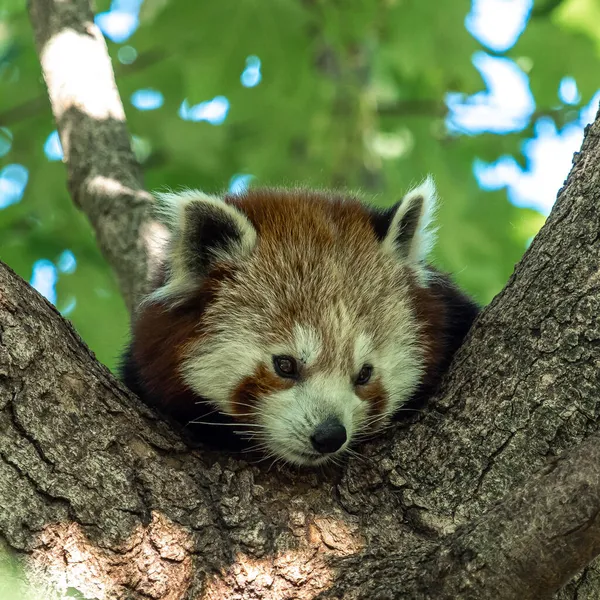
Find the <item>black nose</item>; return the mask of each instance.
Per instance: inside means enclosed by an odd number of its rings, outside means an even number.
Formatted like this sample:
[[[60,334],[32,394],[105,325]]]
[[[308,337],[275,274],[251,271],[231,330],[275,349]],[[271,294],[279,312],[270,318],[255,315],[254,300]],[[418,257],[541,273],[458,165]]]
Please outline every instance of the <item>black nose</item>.
[[[324,454],[336,452],[345,442],[347,438],[346,430],[342,423],[336,418],[331,417],[319,424],[311,437],[311,441],[314,448],[319,452]]]

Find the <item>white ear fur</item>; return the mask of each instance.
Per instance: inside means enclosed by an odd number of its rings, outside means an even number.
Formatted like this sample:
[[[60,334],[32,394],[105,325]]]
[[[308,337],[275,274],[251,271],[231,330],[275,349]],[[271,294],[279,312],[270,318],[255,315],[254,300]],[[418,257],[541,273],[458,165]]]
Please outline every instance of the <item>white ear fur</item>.
[[[155,210],[158,219],[173,232],[184,230],[185,220],[185,209],[190,203],[197,202],[204,202],[210,204],[215,204],[220,207],[224,206],[231,209],[236,212],[233,208],[225,204],[219,196],[209,195],[195,189],[184,189],[177,192],[154,192],[153,194],[157,202]]]
[[[239,210],[223,201],[220,197],[207,195],[197,190],[186,190],[179,192],[156,193],[158,204],[156,213],[159,219],[167,226],[171,233],[168,252],[168,275],[166,283],[150,295],[149,300],[161,300],[168,299],[174,304],[184,299],[187,294],[197,288],[212,265],[217,262],[236,262],[249,254],[255,246],[257,238],[256,230],[245,215]]]
[[[435,242],[435,230],[432,226],[432,222],[435,211],[437,199],[437,193],[432,177],[428,176],[421,184],[408,192],[401,201],[393,217],[386,235],[382,243],[384,250],[406,262],[417,270],[418,274],[425,275],[424,263]]]

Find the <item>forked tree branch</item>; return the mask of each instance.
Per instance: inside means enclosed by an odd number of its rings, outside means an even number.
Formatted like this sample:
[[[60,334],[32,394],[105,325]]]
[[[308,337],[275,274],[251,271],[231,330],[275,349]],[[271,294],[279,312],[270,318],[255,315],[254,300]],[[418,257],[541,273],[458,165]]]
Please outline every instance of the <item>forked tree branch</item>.
[[[600,122],[595,121],[551,215],[504,290],[483,313],[457,357],[436,401],[409,425],[404,424],[366,445],[342,468],[322,473],[247,462],[205,452],[192,452],[121,387],[91,355],[68,324],[35,292],[4,266],[0,272],[0,537],[41,577],[96,598],[163,599],[244,597],[265,599],[330,597],[345,598],[538,598],[551,593],[598,552],[598,459],[594,434],[598,431],[600,343],[599,307],[600,289]],[[37,0],[30,5],[43,67],[67,156],[73,196],[94,224],[101,244],[118,239],[129,257],[143,256],[149,204],[141,188],[106,56],[86,2]],[[147,269],[124,264],[110,244],[104,251],[119,274],[131,304],[146,280]],[[63,50],[69,41],[91,53],[85,68]],[[584,444],[557,462],[553,457]],[[87,78],[87,73],[97,68],[98,78]]]

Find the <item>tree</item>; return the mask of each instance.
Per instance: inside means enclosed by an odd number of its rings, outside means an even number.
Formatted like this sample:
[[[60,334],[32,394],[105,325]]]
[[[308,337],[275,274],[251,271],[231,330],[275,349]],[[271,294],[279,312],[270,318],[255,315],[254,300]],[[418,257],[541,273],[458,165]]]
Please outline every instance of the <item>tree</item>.
[[[489,50],[464,27],[488,0],[396,2],[352,0],[352,11],[336,2],[280,0],[273,6],[251,0],[182,3],[175,0],[144,0],[140,11],[131,12],[142,0],[110,0],[98,0],[98,21],[105,31],[136,157],[143,167],[146,189],[186,186],[217,192],[252,175],[259,185],[300,183],[311,186],[360,188],[381,205],[389,206],[412,184],[433,173],[443,201],[438,214],[439,234],[434,257],[437,265],[453,273],[461,285],[485,305],[501,290],[528,243],[545,219],[538,211],[507,201],[506,189],[481,189],[473,170],[479,164],[492,164],[511,155],[514,173],[525,173],[536,191],[546,188],[548,206],[569,169],[569,157],[554,169],[541,169],[551,184],[538,181],[534,152],[541,138],[560,145],[574,136],[573,151],[582,143],[582,125],[594,119],[588,108],[598,87],[597,76],[600,68],[594,0],[565,0],[560,3],[539,1],[514,47]],[[28,281],[39,267],[55,270],[56,283],[48,296],[71,321],[102,362],[113,369],[127,330],[128,313],[113,272],[99,251],[88,222],[68,197],[61,155],[24,1],[2,0],[0,12],[0,257]],[[459,117],[467,106],[484,103],[493,120],[484,127],[467,129]],[[518,81],[518,89],[497,96],[491,66]],[[557,93],[567,75],[576,80],[575,97],[564,99]],[[5,191],[13,169],[19,170],[18,193],[7,199]],[[125,18],[140,25],[127,40],[118,27]],[[519,101],[519,116],[506,112]],[[553,149],[552,164],[562,154]]]
[[[22,559],[27,570],[94,598],[296,597],[379,598],[406,597],[540,598],[551,594],[599,553],[597,532],[600,503],[596,430],[597,363],[598,213],[595,188],[600,161],[599,120],[592,125],[552,214],[505,287],[479,319],[434,402],[421,414],[364,447],[363,458],[351,458],[343,469],[322,473],[250,464],[207,452],[195,453],[119,384],[92,356],[66,321],[7,267],[0,267],[0,401],[3,434],[0,438],[0,532],[6,546]],[[99,235],[125,235],[133,252],[143,252],[139,227],[112,228],[129,209],[110,211],[105,219],[94,220],[95,199],[120,187],[97,185],[108,154],[77,140],[123,125],[87,112],[84,103],[69,111],[73,98],[54,76],[69,80],[70,72],[55,70],[57,54],[48,51],[49,31],[68,33],[66,40],[90,45],[96,57],[103,43],[91,24],[91,13],[86,3],[45,0],[30,4],[43,68],[69,163],[77,166],[82,149],[95,169],[91,178],[72,168],[72,188]],[[561,592],[563,598],[596,597],[598,573],[593,567]],[[135,172],[124,170],[131,191],[107,198],[128,207],[140,188]],[[102,108],[119,115],[113,94]],[[119,155],[124,165],[133,164],[123,144]],[[142,203],[140,223],[149,218],[142,191]],[[135,290],[143,287],[144,270],[139,270]]]

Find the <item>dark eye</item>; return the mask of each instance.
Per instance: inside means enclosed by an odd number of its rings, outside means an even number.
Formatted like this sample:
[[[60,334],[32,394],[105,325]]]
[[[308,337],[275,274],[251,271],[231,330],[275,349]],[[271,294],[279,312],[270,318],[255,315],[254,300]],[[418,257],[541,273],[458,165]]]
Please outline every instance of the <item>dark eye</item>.
[[[369,382],[372,374],[373,368],[371,365],[363,365],[355,381],[355,385],[364,385]]]
[[[296,361],[293,357],[287,356],[273,356],[273,362],[274,368],[277,374],[284,378],[292,378],[294,379],[298,377],[298,369]]]

